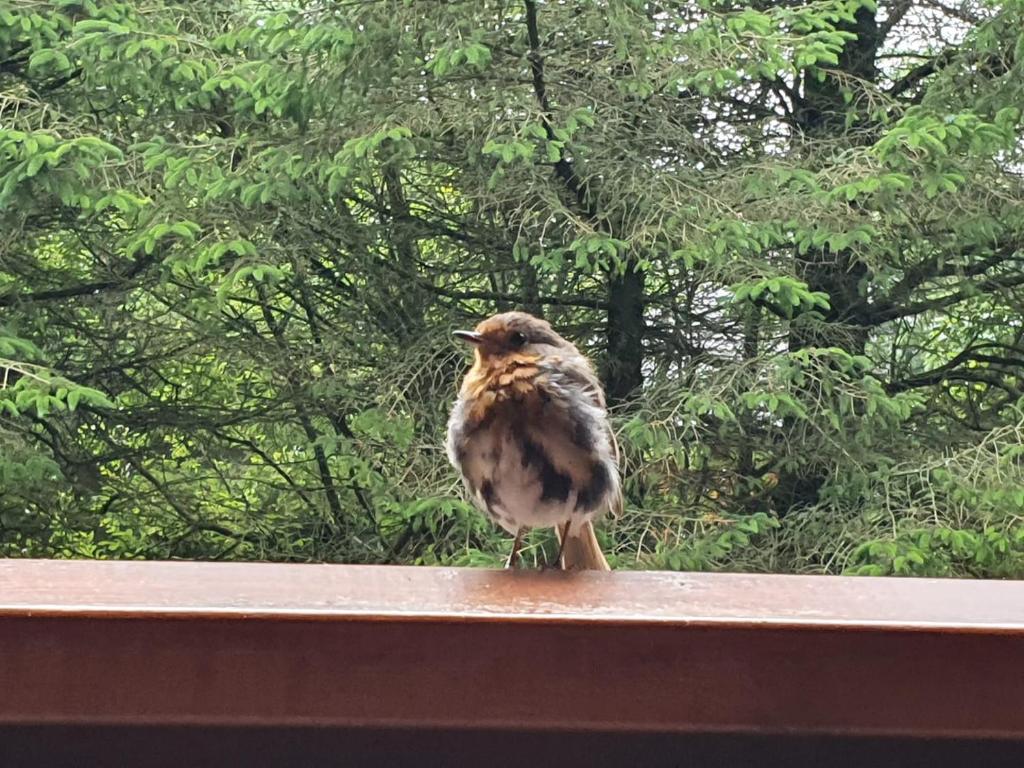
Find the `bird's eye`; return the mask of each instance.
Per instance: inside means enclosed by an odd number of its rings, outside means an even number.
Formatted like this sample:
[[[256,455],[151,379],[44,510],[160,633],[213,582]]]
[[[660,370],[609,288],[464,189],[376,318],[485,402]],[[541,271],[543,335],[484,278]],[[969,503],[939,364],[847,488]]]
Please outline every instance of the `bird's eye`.
[[[516,348],[522,347],[527,341],[526,335],[518,331],[514,331],[509,337],[511,345]]]

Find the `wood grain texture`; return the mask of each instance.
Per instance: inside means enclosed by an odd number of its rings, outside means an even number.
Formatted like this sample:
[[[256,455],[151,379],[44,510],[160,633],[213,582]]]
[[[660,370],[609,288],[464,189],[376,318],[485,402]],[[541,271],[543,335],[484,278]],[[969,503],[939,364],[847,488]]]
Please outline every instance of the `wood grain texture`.
[[[1024,583],[651,573],[524,573],[428,568],[245,564],[31,561],[0,561],[0,724],[86,724],[481,728],[610,732],[812,734],[1024,739]]]

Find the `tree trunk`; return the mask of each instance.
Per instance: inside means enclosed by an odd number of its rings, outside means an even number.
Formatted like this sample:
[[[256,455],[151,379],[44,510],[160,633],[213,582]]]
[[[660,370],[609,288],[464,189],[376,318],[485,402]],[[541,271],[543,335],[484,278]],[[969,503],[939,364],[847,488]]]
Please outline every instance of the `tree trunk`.
[[[602,375],[608,399],[612,403],[625,400],[642,385],[643,340],[644,336],[645,276],[635,259],[628,259],[623,273],[615,272],[609,279],[608,289],[609,307],[606,330],[606,355]],[[556,139],[552,107],[545,79],[545,62],[536,0],[524,0],[526,26],[530,50],[529,57],[535,96],[542,115],[542,123],[549,139]],[[555,176],[559,178],[575,207],[599,230],[614,236],[619,228],[601,215],[589,181],[578,174],[575,164],[564,153],[553,165]]]
[[[606,332],[607,336],[607,354],[603,374],[608,401],[612,403],[621,402],[639,390],[643,382],[642,364],[643,356],[645,290],[645,273],[637,267],[634,261],[630,259],[623,273],[616,273],[610,278],[608,288],[609,306]]]
[[[410,214],[399,169],[390,163],[384,167],[382,174],[390,216],[389,223],[392,231],[389,240],[393,247],[393,252],[401,272],[410,276],[407,281],[390,283],[386,289],[393,336],[403,347],[421,342],[426,328],[424,317],[427,301],[423,291],[415,283],[413,278],[419,273],[419,249],[410,227]]]
[[[868,274],[868,267],[850,250],[833,251],[827,247],[811,248],[806,254],[795,256],[796,274],[807,283],[810,290],[828,294],[830,307],[822,322],[795,322],[790,330],[788,345],[791,351],[813,347],[836,347],[855,355],[863,354],[867,339],[863,318],[867,308],[864,284]],[[822,82],[811,76],[804,77],[804,96],[795,106],[792,122],[803,134],[822,139],[847,131],[846,115],[849,108],[843,98],[842,75],[873,83],[877,75],[876,58],[880,35],[874,11],[862,6],[856,13],[854,23],[838,27],[858,35],[844,47],[835,70],[841,77],[829,74]],[[783,474],[774,495],[782,511],[817,503],[821,488],[827,478],[822,471],[805,468]],[[819,393],[809,392],[812,401]],[[865,131],[865,141],[869,140],[869,132]]]

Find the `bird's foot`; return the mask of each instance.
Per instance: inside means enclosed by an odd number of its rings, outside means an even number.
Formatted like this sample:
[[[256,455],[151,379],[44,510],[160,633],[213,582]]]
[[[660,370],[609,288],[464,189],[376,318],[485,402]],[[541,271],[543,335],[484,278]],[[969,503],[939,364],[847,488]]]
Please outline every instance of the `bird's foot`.
[[[555,571],[560,571],[564,570],[562,562],[562,553],[561,547],[554,558],[547,557],[540,569],[542,572]]]

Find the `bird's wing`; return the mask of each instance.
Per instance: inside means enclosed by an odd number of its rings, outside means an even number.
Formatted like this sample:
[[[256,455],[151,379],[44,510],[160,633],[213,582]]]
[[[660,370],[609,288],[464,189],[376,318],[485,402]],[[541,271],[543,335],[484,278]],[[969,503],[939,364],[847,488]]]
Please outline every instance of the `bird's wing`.
[[[611,447],[615,467],[619,468],[621,457],[620,448],[615,434],[607,417],[606,401],[602,387],[594,369],[586,358],[578,354],[548,357],[540,366],[547,378],[563,388],[570,386],[584,394],[591,404],[601,410],[600,427],[604,433]],[[620,516],[625,506],[620,482],[616,482],[616,492],[610,496],[608,513],[613,517]]]
[[[598,377],[587,359],[577,353],[572,355],[557,355],[546,358],[542,364],[542,368],[549,374],[564,379],[566,383],[573,385],[586,394],[593,404],[602,410],[606,409],[606,400]]]

